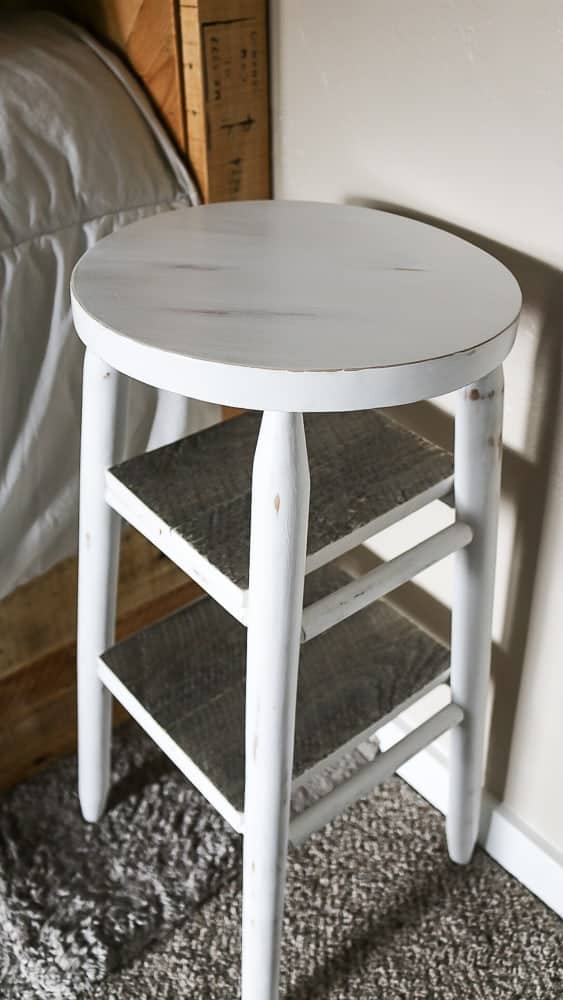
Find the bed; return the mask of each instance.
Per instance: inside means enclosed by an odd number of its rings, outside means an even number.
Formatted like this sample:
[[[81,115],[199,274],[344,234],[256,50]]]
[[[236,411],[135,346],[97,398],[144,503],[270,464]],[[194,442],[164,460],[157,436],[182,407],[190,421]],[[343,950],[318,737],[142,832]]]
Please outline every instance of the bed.
[[[89,246],[116,228],[159,211],[186,211],[198,198],[193,180],[137,82],[119,59],[80,28],[52,13],[39,12],[0,19],[0,566],[0,598],[47,569],[76,549],[82,348],[72,328],[68,287],[73,264]],[[128,421],[128,452],[134,453],[175,438],[219,418],[216,406],[192,402],[188,414],[185,400],[134,385]]]

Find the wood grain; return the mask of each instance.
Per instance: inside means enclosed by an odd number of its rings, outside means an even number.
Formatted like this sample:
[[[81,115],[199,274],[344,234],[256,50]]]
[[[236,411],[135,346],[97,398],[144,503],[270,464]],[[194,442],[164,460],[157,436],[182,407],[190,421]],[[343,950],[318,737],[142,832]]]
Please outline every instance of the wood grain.
[[[265,0],[187,0],[180,3],[181,45],[186,101],[188,154],[205,202],[270,198],[270,149],[268,59]]]
[[[185,107],[180,42],[178,0],[42,0],[0,0],[0,12],[19,13],[37,9],[48,10],[70,19],[88,30],[104,44],[116,50],[125,60],[143,84],[160,116],[181,151],[186,149]]]
[[[303,202],[258,200],[197,206],[185,213],[169,212],[138,221],[91,248],[74,269],[71,290],[74,324],[83,342],[116,369],[153,386],[230,406],[293,412],[329,412],[387,406],[438,396],[475,380],[500,365],[513,345],[522,299],[517,281],[500,262],[476,247],[444,231],[400,216],[363,207]]]
[[[378,411],[333,414],[307,414],[304,420],[311,473],[311,501],[307,547],[309,569],[334,557],[334,547],[343,539],[352,538],[355,545],[373,533],[375,522],[397,508],[397,520],[408,503],[424,502],[428,491],[450,481],[453,471],[452,456]],[[114,468],[108,478],[109,490],[115,479],[176,534],[178,546],[183,541],[237,587],[247,590],[250,535],[251,485],[253,458],[260,425],[260,415],[249,413],[146,454],[132,458]]]
[[[0,602],[0,703],[2,707],[2,724],[0,728],[0,788],[8,787],[45,764],[51,758],[74,749],[76,737],[76,713],[75,656],[77,559],[70,558],[57,565],[47,573],[20,588]],[[139,534],[129,530],[123,535],[118,608],[117,635],[122,638],[200,597],[200,589]]]
[[[67,17],[91,31],[101,42],[113,48],[123,57],[142,83],[180,151],[188,155],[205,202],[269,198],[271,191],[269,102],[269,79],[266,0],[91,0],[45,0],[0,0],[0,10],[13,12],[38,8],[47,9]]]
[[[245,629],[213,600],[205,599],[110,649],[102,659],[128,690],[239,812],[243,806],[244,774]],[[446,680],[450,652],[384,601],[380,601],[302,647],[295,738],[294,774],[295,779],[370,730],[377,722],[394,716],[414,695]],[[305,604],[315,601],[348,582],[347,575],[331,566],[314,573],[306,582]]]
[[[0,703],[3,709],[0,730],[0,788],[5,788],[43,766],[51,758],[75,748],[75,696],[76,559],[68,559],[0,602]],[[184,61],[181,51],[179,0],[54,0],[40,5],[32,0],[1,0],[0,9],[5,12],[44,7],[75,20],[119,52],[140,79],[180,149],[187,151],[186,110],[184,96]],[[118,636],[123,637],[195,599],[201,593],[195,584],[139,535],[128,531],[123,537],[118,612]],[[255,95],[250,110],[263,115],[259,128],[239,129],[243,135],[224,147],[245,153],[237,197],[267,197],[269,193],[269,139],[267,90],[257,88],[255,75],[249,91]],[[267,81],[267,57],[265,39],[265,3],[258,0],[246,3],[195,4],[197,17],[204,21],[242,17],[256,18],[256,53],[262,81]],[[236,164],[224,164],[222,156],[205,157],[205,188],[212,201],[222,189],[232,196],[237,174]],[[234,83],[232,97],[228,80],[222,110],[234,113],[245,95],[244,80]],[[240,30],[221,33],[227,48],[227,62],[244,38]],[[210,53],[212,38],[208,32],[200,56]],[[200,73],[205,74],[207,63],[200,63]],[[229,166],[232,180],[225,180]]]
[[[103,41],[110,44],[122,54],[145,86],[162,118],[181,150],[186,149],[185,113],[176,0],[99,0],[86,4],[81,0],[67,0],[63,8],[74,20],[88,28]]]

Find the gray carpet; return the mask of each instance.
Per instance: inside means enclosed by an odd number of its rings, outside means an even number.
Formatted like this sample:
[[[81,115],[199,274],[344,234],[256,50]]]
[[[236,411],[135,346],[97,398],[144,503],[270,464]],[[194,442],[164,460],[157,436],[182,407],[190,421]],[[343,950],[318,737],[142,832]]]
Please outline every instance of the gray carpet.
[[[225,1000],[238,997],[240,897],[238,840],[202,799],[134,726],[126,725],[117,737],[114,756],[114,785],[110,809],[98,827],[88,827],[80,821],[75,794],[75,759],[61,761],[0,799],[0,995],[3,1000],[38,1000],[42,998],[104,1000]],[[479,850],[467,870],[450,864],[445,850],[442,818],[400,780],[393,779],[290,855],[281,993],[285,1000],[407,1000],[534,1000],[563,999],[563,923]]]

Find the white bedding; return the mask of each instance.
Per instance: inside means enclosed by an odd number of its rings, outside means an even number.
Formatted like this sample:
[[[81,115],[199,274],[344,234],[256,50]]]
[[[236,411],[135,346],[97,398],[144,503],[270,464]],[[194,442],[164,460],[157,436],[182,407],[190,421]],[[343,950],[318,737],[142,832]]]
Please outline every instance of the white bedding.
[[[69,278],[75,261],[91,245],[113,229],[159,211],[188,208],[197,198],[194,185],[139,87],[119,61],[81,31],[53,15],[42,13],[0,21],[0,597],[76,549],[82,348],[71,326]],[[186,431],[186,407],[176,398],[134,385],[128,424],[128,453],[134,453],[170,440]],[[190,403],[190,429],[217,419],[217,409],[200,403]]]

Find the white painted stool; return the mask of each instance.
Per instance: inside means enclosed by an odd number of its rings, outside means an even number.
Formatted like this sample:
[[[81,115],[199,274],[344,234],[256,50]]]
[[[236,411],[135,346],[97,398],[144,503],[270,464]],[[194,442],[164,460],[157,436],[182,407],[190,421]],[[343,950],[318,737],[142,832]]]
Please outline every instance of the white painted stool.
[[[209,800],[244,835],[242,995],[245,1000],[277,998],[287,838],[297,843],[377,784],[425,745],[452,727],[450,799],[446,831],[451,858],[463,864],[471,858],[478,828],[500,477],[503,380],[501,364],[513,345],[521,302],[520,288],[508,270],[491,256],[454,236],[415,221],[367,209],[303,203],[257,202],[206,206],[159,215],[116,232],[89,251],[73,271],[72,300],[76,329],[86,345],[82,435],[78,649],[80,802],[86,820],[99,819],[108,794],[111,691]],[[290,791],[448,676],[448,651],[379,598],[429,565],[457,549],[451,645],[451,704],[292,820]],[[356,581],[326,564],[375,532],[452,490],[451,457],[374,409],[429,398],[458,389],[455,452],[455,521],[451,526]],[[120,515],[127,519],[212,595],[117,646],[113,646]],[[123,456],[126,375],[174,393],[263,412],[255,455],[250,500],[250,471],[259,418],[252,413],[110,469]],[[311,571],[310,592],[303,612],[304,576]]]

